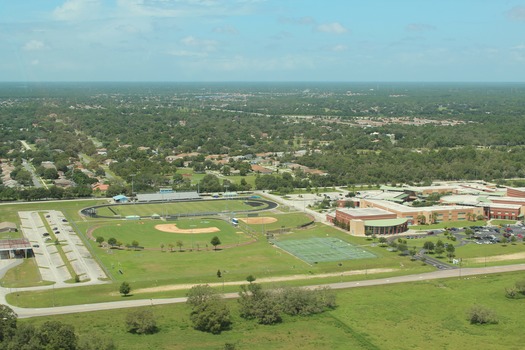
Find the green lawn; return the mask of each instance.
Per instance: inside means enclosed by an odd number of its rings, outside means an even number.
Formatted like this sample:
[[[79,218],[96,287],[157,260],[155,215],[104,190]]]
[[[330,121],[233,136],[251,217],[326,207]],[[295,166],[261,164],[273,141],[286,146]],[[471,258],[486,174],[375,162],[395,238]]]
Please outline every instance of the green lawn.
[[[106,241],[111,237],[115,238],[125,245],[129,245],[133,241],[138,241],[140,246],[150,249],[161,249],[161,244],[165,244],[165,249],[168,250],[168,244],[175,244],[178,240],[183,243],[182,249],[187,250],[191,248],[205,250],[207,245],[211,248],[210,240],[215,236],[219,237],[223,245],[227,246],[241,244],[254,240],[223,220],[206,218],[195,218],[193,219],[182,219],[168,222],[157,220],[123,221],[119,220],[96,229],[93,233],[94,237],[103,236]],[[158,225],[176,225],[177,228],[188,230],[197,230],[203,228],[216,228],[220,230],[219,232],[209,233],[191,233],[183,234],[163,232],[154,227]],[[179,250],[177,246],[174,249]]]
[[[312,222],[314,220],[308,215],[303,213],[299,213],[294,213],[275,214],[271,213],[259,213],[258,217],[254,217],[252,218],[254,222],[247,225],[254,230],[260,233],[264,232],[268,231],[277,230],[284,228],[288,229],[291,228],[296,228],[302,225]],[[259,217],[269,217],[274,218],[278,221],[271,223],[263,223],[263,221],[257,222],[257,218]],[[237,217],[248,217],[244,214]]]
[[[471,277],[464,279],[449,279],[349,289],[337,291],[337,309],[309,317],[284,317],[283,323],[271,326],[258,325],[253,321],[239,319],[236,300],[226,301],[232,312],[232,329],[217,336],[193,330],[189,321],[189,307],[184,304],[178,304],[152,307],[160,331],[153,335],[133,335],[125,331],[124,319],[129,310],[115,310],[54,316],[54,320],[70,323],[74,325],[78,334],[88,337],[97,334],[109,337],[122,349],[223,349],[225,343],[235,343],[237,349],[298,349],[348,349],[359,350],[468,349],[486,350],[501,349],[521,349],[523,345],[522,310],[523,299],[511,300],[505,298],[505,288],[513,286],[516,281],[523,279],[523,273],[509,273],[505,274]],[[494,310],[498,315],[499,323],[494,325],[471,325],[467,319],[468,310],[476,303]],[[21,319],[19,322],[40,324],[49,318]]]
[[[119,216],[123,217],[132,215],[149,216],[156,214],[163,216],[168,215],[182,215],[192,213],[235,212],[242,211],[247,211],[257,209],[266,209],[266,205],[255,207],[245,203],[247,201],[232,199],[230,200],[204,200],[192,202],[179,202],[163,203],[141,204],[125,204],[99,208],[97,210],[97,214],[101,216],[106,216],[110,217]]]

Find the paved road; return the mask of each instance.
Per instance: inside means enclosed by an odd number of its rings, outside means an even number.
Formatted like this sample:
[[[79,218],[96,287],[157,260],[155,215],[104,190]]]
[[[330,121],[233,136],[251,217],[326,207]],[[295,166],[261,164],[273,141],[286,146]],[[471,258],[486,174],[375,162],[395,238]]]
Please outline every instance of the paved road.
[[[335,289],[342,289],[381,285],[430,280],[455,277],[462,278],[469,276],[482,275],[525,270],[525,264],[515,264],[517,265],[498,266],[479,268],[467,268],[451,270],[443,270],[420,274],[377,279],[363,280],[359,281],[335,283],[323,285],[312,285],[307,288],[315,288],[325,286]],[[111,302],[57,307],[51,308],[21,308],[11,306],[20,318],[27,318],[32,317],[85,312],[145,306],[161,305],[186,302],[186,298],[153,299],[127,300]],[[226,298],[234,298],[238,297],[238,293],[228,293],[223,295]],[[0,299],[4,299],[7,289],[3,289],[1,293]],[[51,287],[47,286],[48,290]]]
[[[40,188],[44,186],[42,184],[39,179],[39,178],[36,174],[32,166],[24,159],[22,164],[25,169],[31,174],[33,183],[36,188]]]
[[[265,191],[256,191],[255,193],[262,196],[281,204],[285,205],[291,208],[295,208],[297,211],[301,211],[311,215],[315,218],[315,221],[322,222],[327,222],[326,217],[326,213],[320,213],[310,209],[306,207],[316,201],[323,200],[319,197],[314,199],[315,195],[303,195],[303,198],[299,198],[298,196],[294,195],[295,200],[284,199],[280,196],[270,194]]]

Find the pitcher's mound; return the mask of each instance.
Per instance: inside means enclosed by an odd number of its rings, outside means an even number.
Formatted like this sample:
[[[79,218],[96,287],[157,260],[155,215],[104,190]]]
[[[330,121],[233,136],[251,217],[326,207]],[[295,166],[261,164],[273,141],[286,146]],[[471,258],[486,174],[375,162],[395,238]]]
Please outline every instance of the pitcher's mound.
[[[268,224],[273,223],[278,221],[276,218],[272,217],[250,217],[246,218],[240,218],[238,219],[248,224]]]
[[[155,229],[160,230],[158,231],[173,233],[189,234],[208,233],[219,232],[220,230],[219,228],[215,227],[200,228],[186,229],[181,229],[176,226],[176,224],[160,224],[155,226]]]

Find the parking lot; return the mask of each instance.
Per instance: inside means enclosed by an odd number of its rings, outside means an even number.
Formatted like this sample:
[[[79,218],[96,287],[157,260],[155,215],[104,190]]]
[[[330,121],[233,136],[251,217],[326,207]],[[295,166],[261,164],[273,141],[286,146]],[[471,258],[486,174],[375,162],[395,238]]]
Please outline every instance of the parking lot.
[[[31,242],[38,267],[43,280],[59,283],[70,280],[74,277],[70,272],[67,265],[59,251],[62,250],[75,275],[78,275],[81,281],[96,281],[107,277],[103,270],[93,258],[81,239],[64,216],[62,212],[53,210],[40,212],[32,211],[19,212],[22,231],[25,237]]]

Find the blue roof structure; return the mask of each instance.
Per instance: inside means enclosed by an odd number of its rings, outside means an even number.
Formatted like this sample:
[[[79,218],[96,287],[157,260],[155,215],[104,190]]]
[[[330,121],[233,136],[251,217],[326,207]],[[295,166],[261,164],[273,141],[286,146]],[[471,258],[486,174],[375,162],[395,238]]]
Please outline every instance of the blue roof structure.
[[[129,198],[124,195],[118,195],[113,197],[112,196],[113,200],[118,201],[127,201],[128,199]]]

